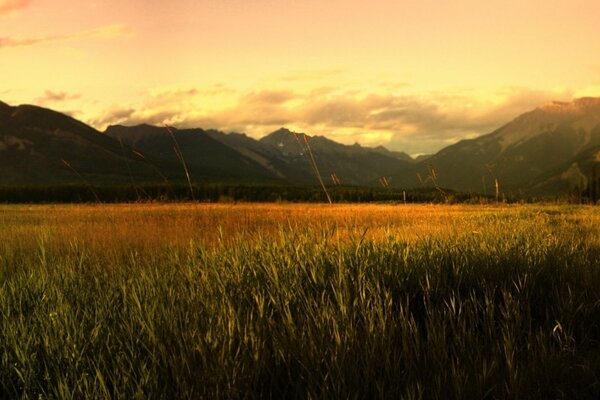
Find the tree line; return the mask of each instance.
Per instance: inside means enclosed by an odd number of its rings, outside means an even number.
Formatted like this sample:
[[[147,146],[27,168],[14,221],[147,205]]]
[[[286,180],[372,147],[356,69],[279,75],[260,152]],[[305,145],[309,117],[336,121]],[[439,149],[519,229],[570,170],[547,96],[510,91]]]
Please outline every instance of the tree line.
[[[321,187],[315,186],[238,185],[232,184],[208,183],[193,185],[191,189],[186,184],[174,184],[164,185],[160,184],[136,186],[129,185],[115,186],[66,185],[30,186],[0,186],[0,202],[5,203],[109,203],[132,202],[181,202],[193,200],[203,202],[327,202],[327,198]],[[395,190],[387,188],[339,187],[328,188],[333,203],[361,203],[380,202],[435,203],[489,201],[487,198],[463,193],[448,192],[443,196],[434,188],[423,188],[408,190]]]

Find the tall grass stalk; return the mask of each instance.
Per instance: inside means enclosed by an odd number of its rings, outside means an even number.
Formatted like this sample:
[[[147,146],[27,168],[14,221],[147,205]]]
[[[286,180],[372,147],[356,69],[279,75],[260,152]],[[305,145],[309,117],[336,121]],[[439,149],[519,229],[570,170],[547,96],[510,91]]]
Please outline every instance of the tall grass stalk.
[[[77,175],[79,179],[83,182],[84,185],[88,187],[90,191],[93,195],[97,203],[101,203],[101,201],[96,191],[92,185],[67,161],[65,159],[61,159],[62,164],[64,165]]]
[[[174,148],[175,152],[179,159],[183,167],[189,187],[191,197],[194,202],[195,200],[195,196],[193,187],[190,175],[184,158],[177,140],[172,130],[169,126],[165,124],[167,130],[174,143]]]
[[[339,178],[336,173],[331,173],[332,183],[336,186],[341,186],[341,182]]]
[[[129,159],[125,151],[125,147],[121,137],[118,138],[119,141],[122,153],[130,179],[133,190],[134,189],[136,196],[139,201],[140,198],[140,194],[139,196],[138,188],[132,174],[131,168],[129,164]]]
[[[500,190],[500,186],[498,178],[495,178],[494,182],[495,184],[495,197],[497,203],[499,200]]]
[[[140,152],[138,150],[132,149],[132,154],[136,156],[153,169],[158,176],[162,179],[167,192],[167,198],[169,195],[173,195],[173,190],[170,182],[167,178],[158,168],[155,164],[151,162]],[[147,198],[150,198],[149,194]]]
[[[302,155],[308,153],[309,155],[308,160],[314,173],[316,177],[320,183],[322,188],[325,193],[328,200],[331,205],[332,203],[331,198],[325,186],[318,168],[316,162],[309,144],[308,139],[306,134],[299,134],[295,132],[291,132],[298,144]],[[304,145],[300,142],[299,135],[302,135],[303,139]],[[332,175],[334,186],[337,177],[334,178],[334,175]]]
[[[306,134],[303,135],[304,143],[305,143],[309,153],[311,162],[317,178],[320,183],[330,205],[333,203],[329,193],[325,185],[320,173],[317,165],[311,148]]]
[[[446,192],[439,186],[438,181],[438,175],[436,170],[433,165],[434,164],[429,163],[425,163],[425,164],[428,168],[429,172],[427,179],[432,181],[433,184],[435,188],[440,194],[444,200],[448,200],[448,196]]]

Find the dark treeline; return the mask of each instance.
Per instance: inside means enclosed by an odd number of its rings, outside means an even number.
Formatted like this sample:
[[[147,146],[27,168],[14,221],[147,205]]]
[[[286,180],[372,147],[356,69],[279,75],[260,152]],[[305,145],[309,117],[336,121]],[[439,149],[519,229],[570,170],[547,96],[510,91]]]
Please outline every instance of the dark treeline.
[[[93,203],[97,202],[108,203],[131,202],[177,202],[190,201],[192,197],[188,186],[181,184],[169,184],[171,185],[115,186],[56,185],[50,186],[0,186],[0,202],[5,203]],[[244,185],[210,183],[194,185],[194,200],[205,202],[327,202],[327,198],[320,187],[303,186]],[[421,203],[489,202],[491,199],[476,195],[451,192],[441,192],[432,188],[423,188],[404,191],[379,188],[347,187],[333,187],[328,190],[333,202],[343,203],[394,202]]]
[[[127,185],[72,185],[0,186],[0,203],[122,203],[145,202],[184,202],[194,200],[201,202],[260,202],[323,203],[328,201],[321,187],[315,186],[251,185],[222,183],[206,183],[193,185],[194,195],[190,194],[190,188],[184,184],[156,184],[135,186]],[[369,203],[374,202],[415,203],[497,203],[495,197],[472,193],[464,193],[425,187],[407,190],[348,186],[337,186],[328,189],[333,203]],[[503,195],[499,202],[511,203],[517,201],[521,202],[554,201],[574,203],[598,203],[600,199],[600,174],[588,180],[588,184],[584,190],[572,192],[563,198],[532,197],[508,198]]]

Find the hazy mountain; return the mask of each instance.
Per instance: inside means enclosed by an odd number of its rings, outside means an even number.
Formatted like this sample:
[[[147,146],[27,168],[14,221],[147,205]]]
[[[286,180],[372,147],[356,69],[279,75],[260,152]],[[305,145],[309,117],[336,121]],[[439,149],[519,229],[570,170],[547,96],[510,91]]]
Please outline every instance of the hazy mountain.
[[[97,183],[128,183],[133,178],[141,181],[152,178],[152,169],[145,163],[132,157],[125,157],[120,144],[88,126],[68,116],[51,110],[29,105],[14,107],[0,102],[0,184],[36,184],[81,183],[85,181]]]
[[[600,144],[600,98],[582,98],[569,103],[555,102],[535,109],[520,116],[492,133],[470,140],[464,140],[443,149],[423,162],[419,162],[415,170],[398,176],[395,182],[402,185],[415,186],[420,184],[416,172],[423,177],[431,176],[431,168],[436,171],[437,181],[440,186],[463,191],[483,192],[492,193],[494,189],[494,180],[498,179],[502,191],[516,193],[533,187],[541,177],[560,168],[583,152]]]
[[[332,182],[332,175],[336,176],[342,184],[365,185],[379,185],[378,179],[383,176],[387,177],[405,170],[412,166],[412,162],[398,158],[396,152],[387,152],[358,145],[343,145],[322,136],[311,136],[301,133],[292,132],[284,128],[282,128],[260,139],[262,143],[267,144],[278,151],[293,166],[293,170],[301,173],[301,177],[309,177],[309,180],[314,181],[314,174],[309,149],[309,145],[319,171],[326,182]],[[300,180],[299,175],[293,177]]]
[[[404,152],[397,151],[393,151],[389,150],[383,146],[382,147],[381,145],[373,148],[366,148],[364,149],[369,149],[376,152],[404,161],[411,162],[415,162],[416,160],[414,159],[408,154]]]

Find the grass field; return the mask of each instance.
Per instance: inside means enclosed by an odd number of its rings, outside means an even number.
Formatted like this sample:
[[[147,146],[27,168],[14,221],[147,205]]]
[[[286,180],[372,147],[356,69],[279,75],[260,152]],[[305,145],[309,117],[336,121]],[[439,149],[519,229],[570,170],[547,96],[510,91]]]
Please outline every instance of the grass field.
[[[328,398],[598,398],[600,394],[600,208],[579,206],[287,205],[0,205],[0,398]]]

